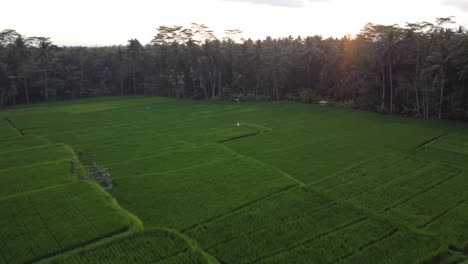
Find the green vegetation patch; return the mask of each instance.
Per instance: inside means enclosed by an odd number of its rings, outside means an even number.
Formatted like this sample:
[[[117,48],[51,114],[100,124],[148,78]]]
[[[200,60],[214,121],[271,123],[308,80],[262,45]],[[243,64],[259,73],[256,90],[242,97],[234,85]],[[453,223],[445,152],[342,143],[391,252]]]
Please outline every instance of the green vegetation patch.
[[[132,218],[115,204],[112,199],[95,184],[84,182],[45,189],[44,190],[0,199],[0,211],[3,215],[0,219],[0,238],[1,242],[0,255],[3,263],[21,263],[35,261],[91,242],[98,239],[128,230],[133,224]]]
[[[431,162],[418,157],[402,155],[388,155],[374,159],[342,172],[314,185],[313,188],[331,197],[351,203],[357,207],[377,213],[381,213],[384,217],[395,223],[403,224],[414,229],[421,229],[461,249],[468,244],[468,238],[466,234],[467,227],[463,219],[467,219],[465,204],[468,199],[468,175],[457,168],[447,165]]]
[[[409,201],[394,208],[385,213],[385,216],[391,219],[405,224],[406,225],[418,228],[424,228],[451,212],[455,212],[457,208],[462,206],[468,199],[468,173],[464,172],[456,175],[456,176],[436,186],[430,191],[425,192]],[[467,216],[460,215],[458,218],[462,218]],[[464,233],[461,228],[458,233]]]
[[[468,141],[466,137],[457,135],[453,136],[444,137],[431,144],[428,145],[418,151],[416,155],[432,160],[447,163],[456,166],[462,167],[468,169]]]
[[[361,254],[372,256],[376,259],[372,252],[376,249],[385,252],[385,256],[393,256],[396,261],[405,262],[424,259],[435,250],[439,251],[444,248],[439,243],[419,235],[414,235],[391,224],[370,218],[363,212],[341,204],[337,204],[305,188],[296,188],[284,192],[222,217],[187,230],[188,235],[195,238],[208,252],[218,257],[221,262],[230,263],[312,263],[333,263],[347,260]],[[402,236],[407,237],[415,236],[413,245],[418,248],[407,248],[404,244],[387,247],[381,243],[387,240],[397,243]]]
[[[129,177],[115,180],[115,186],[111,191],[121,205],[137,215],[144,222],[146,227],[165,226],[178,229],[184,228],[202,222],[270,194],[298,184],[284,176],[275,169],[242,157],[235,157],[231,159],[218,161],[200,166],[157,174],[147,175],[136,177]]]
[[[32,165],[26,166],[12,167],[14,168],[0,170],[0,197],[39,189],[59,184],[63,184],[72,182],[74,178],[70,172],[70,160],[58,160],[56,161],[41,163],[36,163]]]
[[[212,128],[204,129],[188,135],[182,136],[187,140],[193,142],[218,142],[220,143],[237,140],[252,136],[255,136],[259,134],[268,132],[269,130],[267,128],[252,124],[241,123],[237,122],[238,123],[234,123],[222,126]]]
[[[82,264],[91,263],[107,264],[128,263],[176,263],[180,264],[187,263],[208,263],[200,252],[194,250],[181,238],[175,234],[164,230],[151,230],[138,233],[114,240],[101,246],[72,255],[68,257],[55,260],[50,263]]]
[[[174,170],[178,170],[196,166],[200,166],[215,162],[217,161],[230,159],[239,155],[218,144],[206,144],[208,145],[196,146],[188,146],[173,150],[159,152],[153,155],[138,159],[132,159],[121,162],[109,164],[107,166],[111,172],[113,177],[117,179],[123,177],[131,177],[146,174],[151,174]]]
[[[460,171],[459,169],[452,167],[433,163],[419,169],[402,175],[366,191],[348,200],[351,203],[358,207],[375,212],[385,212],[397,206],[405,203],[427,192],[431,192],[434,188],[457,175]]]
[[[59,261],[75,263],[135,262],[142,263],[156,259],[163,263],[197,263],[201,254],[205,262],[209,258],[180,234],[175,237],[160,230],[164,227],[173,228],[191,237],[221,262],[232,263],[258,262],[272,263],[362,263],[419,262],[441,253],[450,246],[453,255],[467,247],[467,175],[461,170],[467,166],[468,144],[465,125],[420,120],[348,110],[286,102],[252,103],[230,103],[178,100],[163,98],[103,98],[15,107],[7,112],[11,122],[0,121],[0,210],[7,213],[2,219],[1,237],[13,241],[2,248],[0,262],[27,262],[66,252]],[[90,242],[125,230],[132,226],[130,219],[98,186],[90,183],[68,184],[76,176],[70,175],[69,162],[75,154],[86,168],[94,162],[110,170],[114,184],[110,191],[123,206],[140,217],[148,231],[121,239],[109,238],[95,244]],[[74,247],[87,244],[83,251]],[[186,243],[179,243],[181,237]]]
[[[363,194],[377,188],[385,184],[398,180],[398,178],[403,177],[407,174],[413,173],[429,165],[428,161],[422,159],[409,156],[400,153],[392,155],[385,155],[368,161],[334,175],[312,186],[324,194],[329,195],[342,200],[347,200]]]
[[[71,159],[73,156],[73,154],[69,148],[62,144],[51,144],[14,151],[0,152],[0,168],[3,169],[21,166],[25,166],[33,164],[51,161],[60,160],[67,158]]]
[[[412,120],[394,117],[387,117],[354,111],[347,111],[330,108],[322,108],[315,106],[306,106],[281,103],[262,105],[262,110],[241,118],[251,123],[258,123],[265,127],[270,127],[272,132],[225,143],[226,145],[237,152],[273,165],[306,183],[317,183],[344,169],[351,167],[366,160],[390,153],[411,151],[425,142],[445,134],[444,130],[426,123],[416,123]]]
[[[468,208],[468,203],[466,200],[447,208],[445,212],[431,222],[426,225],[425,229],[431,233],[436,234],[443,239],[456,248],[468,252]]]
[[[93,142],[86,142],[75,147],[77,153],[81,161],[89,165],[94,161],[100,164],[108,164],[121,161],[124,162],[128,160],[141,158],[153,155],[167,150],[185,146],[185,143],[170,136],[162,135],[155,133],[149,133],[145,136],[137,135],[129,135],[125,139],[109,141],[102,141],[96,140]],[[117,130],[115,133],[119,133]]]
[[[25,136],[17,136],[13,138],[1,138],[0,136],[0,153],[2,152],[6,152],[22,150],[47,144],[47,141],[38,137],[34,136],[27,135]]]
[[[19,132],[12,126],[10,122],[8,117],[4,117],[3,115],[0,115],[0,139],[15,139],[15,138],[20,136]]]

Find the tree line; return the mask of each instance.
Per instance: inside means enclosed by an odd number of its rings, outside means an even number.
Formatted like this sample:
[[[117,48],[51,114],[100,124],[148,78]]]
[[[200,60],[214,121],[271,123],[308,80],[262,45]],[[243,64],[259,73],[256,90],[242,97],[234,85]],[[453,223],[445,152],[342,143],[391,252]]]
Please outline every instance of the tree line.
[[[468,33],[465,28],[455,26],[453,18],[437,18],[433,23],[428,22],[408,23],[404,26],[368,24],[355,37],[325,38],[320,36],[276,38],[268,37],[262,40],[240,39],[240,30],[226,30],[224,39],[218,39],[206,25],[193,23],[190,27],[174,26],[161,26],[150,43],[143,45],[136,39],[129,40],[127,46],[91,47],[58,47],[45,37],[25,37],[13,30],[3,30],[0,34],[0,106],[41,101],[111,95],[154,95],[211,100],[294,100],[306,103],[328,100],[340,106],[383,112],[442,118],[468,119]]]

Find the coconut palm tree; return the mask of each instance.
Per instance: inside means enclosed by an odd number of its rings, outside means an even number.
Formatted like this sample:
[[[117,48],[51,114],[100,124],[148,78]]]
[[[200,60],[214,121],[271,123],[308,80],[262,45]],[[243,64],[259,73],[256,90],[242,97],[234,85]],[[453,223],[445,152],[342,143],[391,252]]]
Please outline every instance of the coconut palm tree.
[[[432,82],[433,88],[437,82],[440,86],[439,109],[438,114],[438,118],[442,120],[442,114],[444,98],[444,91],[447,79],[447,75],[450,64],[455,56],[456,58],[458,48],[460,44],[460,40],[456,38],[451,30],[446,30],[441,32],[435,43],[434,48],[432,52],[427,58],[428,66],[424,70],[425,73],[431,75],[433,78]]]

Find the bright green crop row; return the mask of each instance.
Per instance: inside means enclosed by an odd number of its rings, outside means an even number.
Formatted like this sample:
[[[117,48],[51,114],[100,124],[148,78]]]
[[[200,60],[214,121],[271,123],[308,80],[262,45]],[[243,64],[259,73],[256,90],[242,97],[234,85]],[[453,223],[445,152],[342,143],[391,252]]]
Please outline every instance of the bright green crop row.
[[[13,138],[6,138],[4,139],[0,138],[0,153],[4,152],[8,152],[27,149],[47,144],[47,141],[43,139],[39,138],[35,136],[31,136],[27,135],[29,136],[16,136]]]
[[[15,151],[0,152],[0,169],[4,169],[22,166],[26,166],[37,163],[40,163],[58,160],[69,159],[69,160],[73,157],[73,153],[67,147],[62,144],[49,144],[47,145],[42,145],[37,147],[33,147],[28,149],[23,149]]]
[[[59,160],[55,161],[35,164],[27,166],[13,167],[14,168],[0,170],[0,197],[39,189],[59,184],[71,183],[75,178],[71,175],[70,168],[70,160]]]

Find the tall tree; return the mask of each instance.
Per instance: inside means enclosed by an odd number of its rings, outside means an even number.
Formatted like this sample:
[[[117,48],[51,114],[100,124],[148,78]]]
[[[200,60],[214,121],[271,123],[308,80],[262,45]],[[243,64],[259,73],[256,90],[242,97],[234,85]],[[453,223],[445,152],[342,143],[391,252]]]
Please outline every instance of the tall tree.
[[[128,41],[127,50],[127,56],[129,63],[130,70],[133,86],[133,92],[135,96],[137,93],[137,73],[142,63],[143,59],[143,47],[137,39],[132,39]]]
[[[36,45],[37,50],[36,51],[36,61],[41,72],[43,82],[44,86],[44,99],[46,102],[49,98],[48,79],[48,73],[50,70],[50,66],[53,59],[53,54],[56,47],[51,43],[50,38],[42,37],[35,37],[31,39]]]

